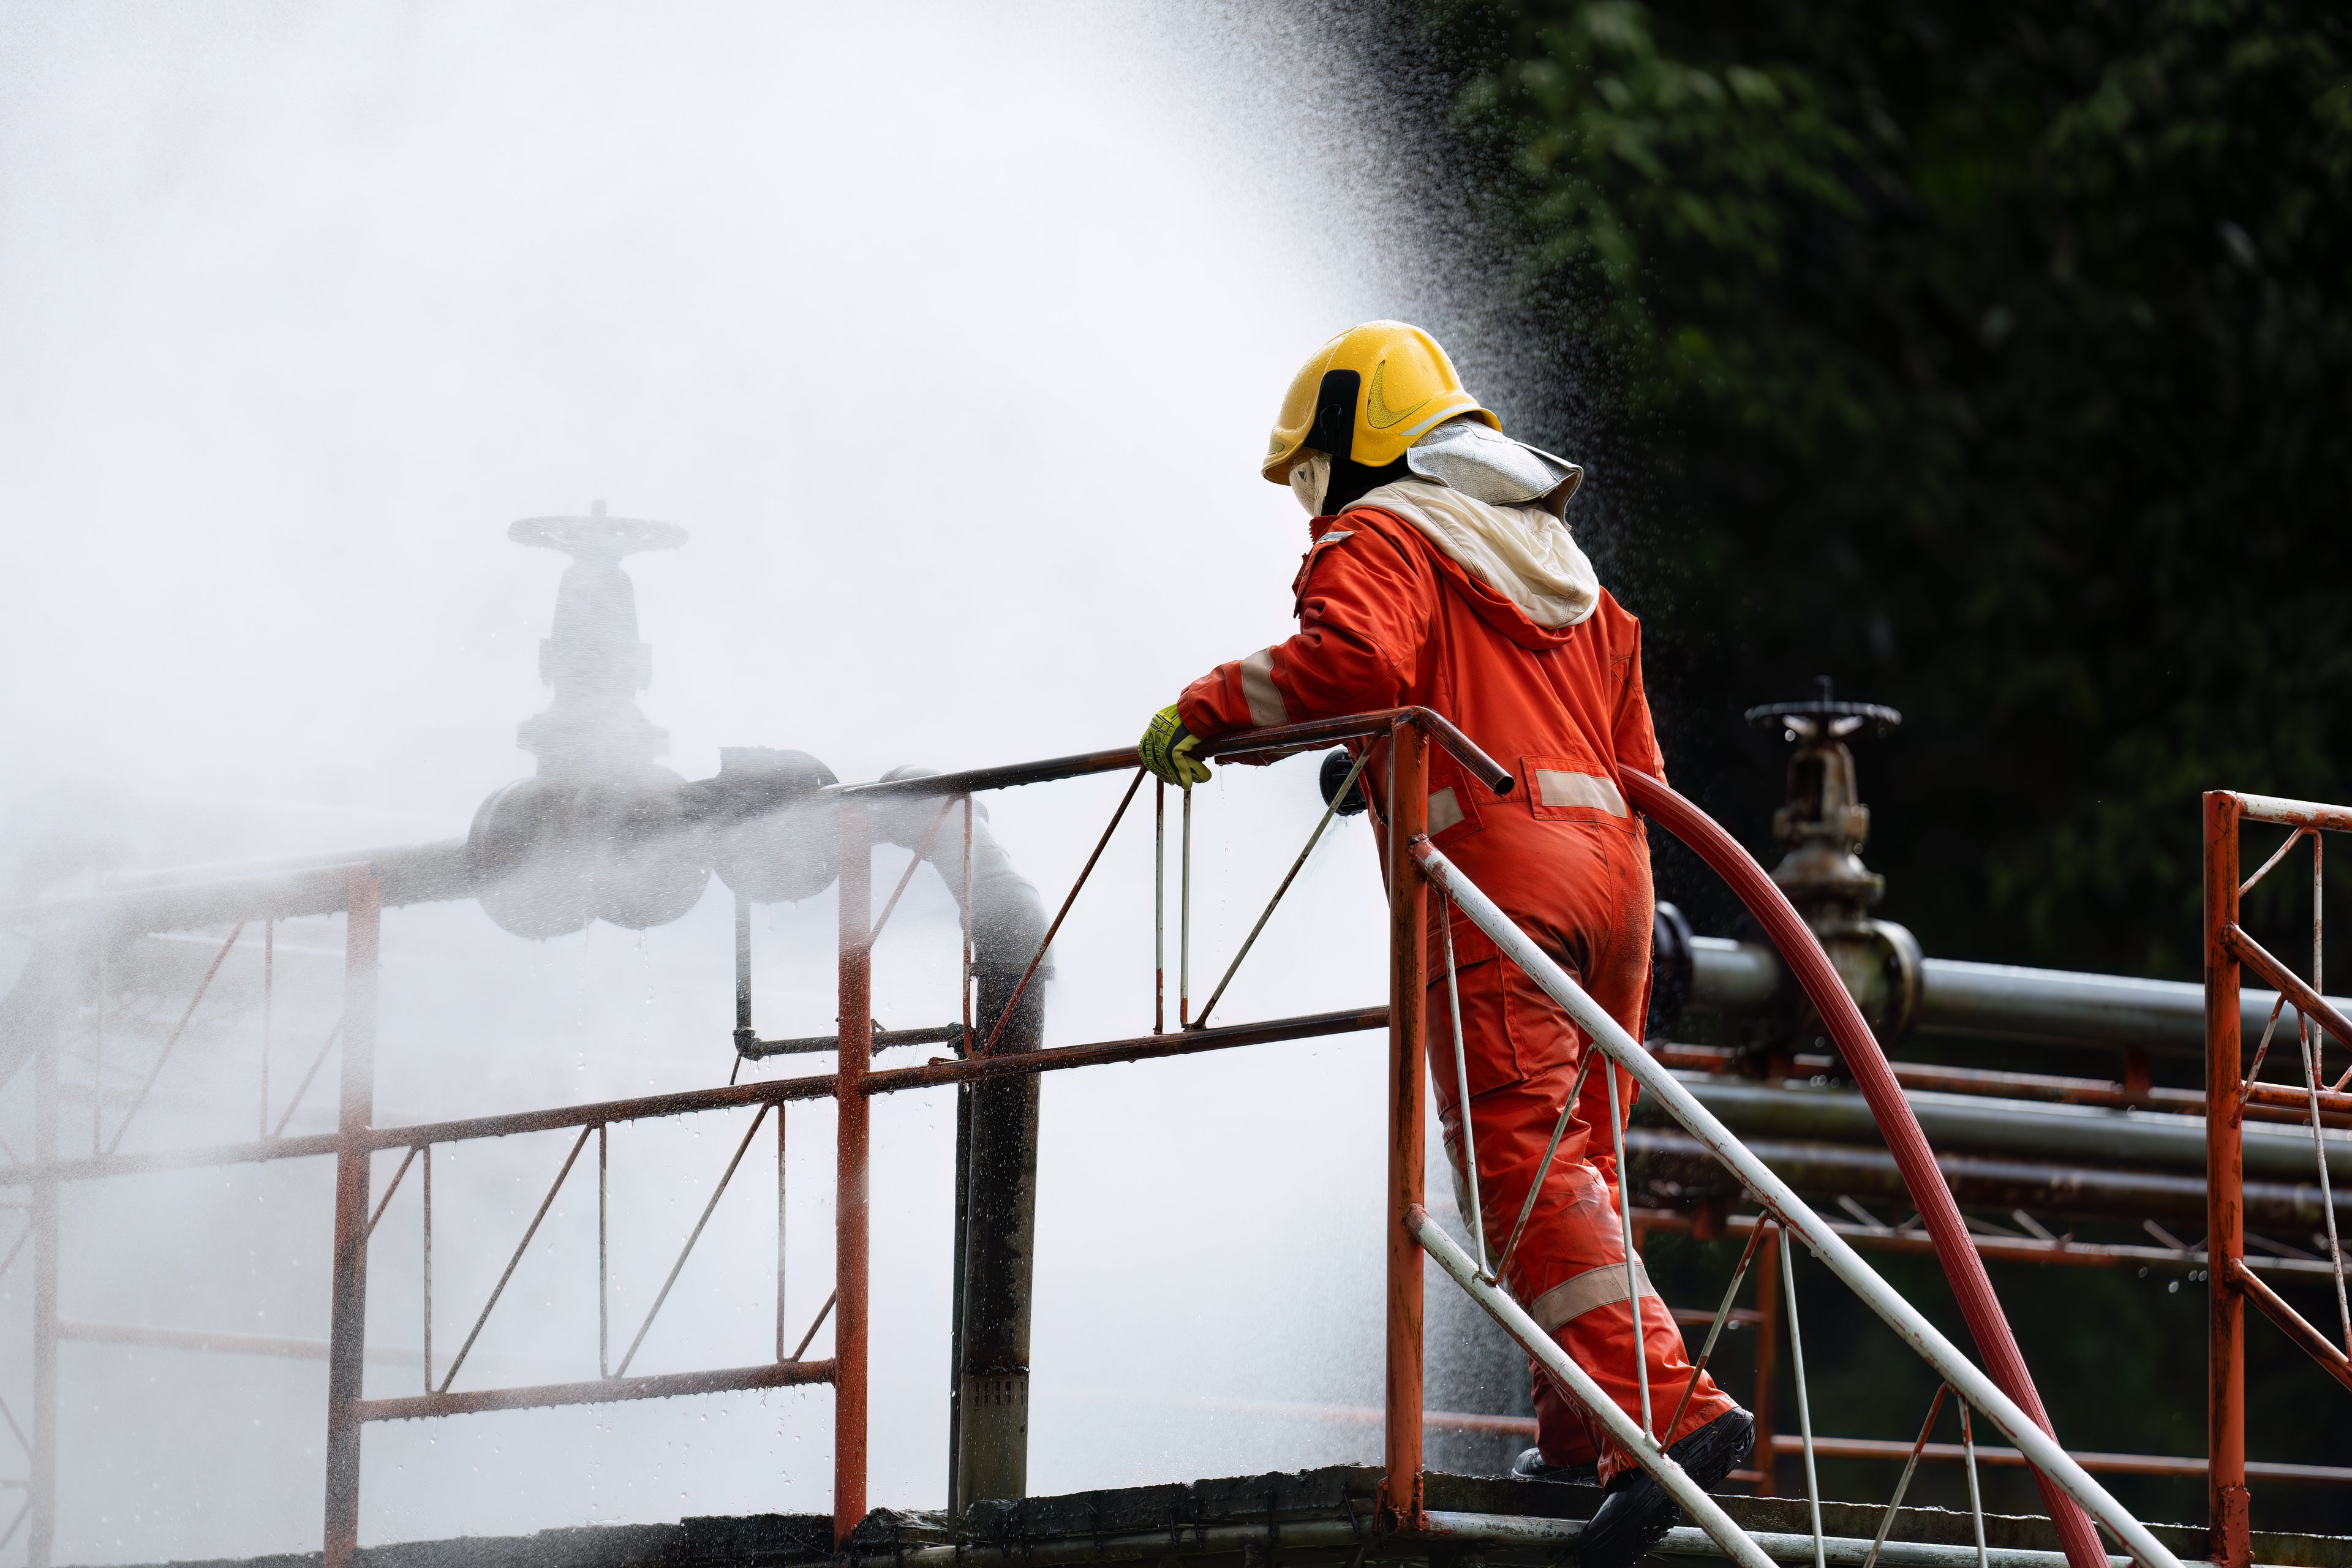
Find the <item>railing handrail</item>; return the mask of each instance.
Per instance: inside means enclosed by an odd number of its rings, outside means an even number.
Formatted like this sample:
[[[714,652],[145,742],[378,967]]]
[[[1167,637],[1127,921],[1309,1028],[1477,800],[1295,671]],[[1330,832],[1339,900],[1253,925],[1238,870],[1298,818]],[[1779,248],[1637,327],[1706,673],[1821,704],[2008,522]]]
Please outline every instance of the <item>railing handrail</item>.
[[[0,1164],[0,1187],[28,1184],[38,1180],[71,1181],[331,1155],[349,1149],[371,1153],[833,1098],[837,1090],[837,1074],[822,1073],[618,1100],[428,1122],[373,1126],[353,1134],[326,1132],[179,1149]],[[1156,1059],[1381,1028],[1388,1022],[1386,1006],[1372,1006],[929,1063],[868,1072],[858,1091],[867,1097],[1075,1068]]]
[[[1190,1029],[1084,1047],[1042,1049],[877,1074],[871,1068],[871,897],[869,848],[877,824],[864,810],[831,812],[841,830],[841,951],[839,1065],[834,1073],[608,1102],[393,1128],[371,1127],[373,1066],[353,1042],[360,1031],[347,1019],[342,1126],[336,1134],[156,1155],[40,1163],[0,1169],[0,1184],[31,1179],[53,1199],[57,1180],[159,1166],[331,1152],[339,1156],[334,1361],[338,1391],[331,1399],[329,1562],[347,1563],[356,1539],[357,1428],[368,1419],[455,1411],[446,1388],[423,1401],[363,1401],[355,1358],[363,1325],[369,1155],[375,1151],[564,1128],[583,1128],[573,1159],[593,1124],[829,1096],[841,1101],[835,1189],[836,1289],[835,1524],[840,1542],[864,1511],[866,1368],[865,1291],[867,1279],[866,1113],[870,1096],[897,1089],[1169,1055],[1366,1026],[1384,1014],[1391,1037],[1389,1206],[1400,1222],[1420,1213],[1424,1167],[1422,909],[1425,897],[1421,876],[1390,877],[1391,1006],[1214,1029]],[[1269,757],[1349,741],[1389,740],[1391,810],[1383,814],[1391,868],[1402,868],[1418,855],[1424,868],[1446,864],[1426,839],[1427,748],[1434,743],[1496,796],[1513,793],[1516,778],[1442,715],[1425,707],[1404,707],[1228,734],[1202,746],[1207,757]],[[1694,845],[1756,910],[1856,1066],[1885,1063],[1814,939],[1751,859],[1703,813],[1636,769],[1621,769],[1631,802]],[[1414,1529],[1423,1525],[1421,1240],[1400,1230],[1390,1236],[1388,1468],[1380,1511],[1384,1528]],[[804,803],[950,797],[1138,767],[1138,752],[1132,747],[982,769],[825,787],[798,798]],[[2004,1389],[1997,1345],[1986,1344],[1996,1375],[1989,1379],[1937,1337],[1935,1341],[1955,1363],[1947,1374],[2052,1477],[2073,1466],[2037,1418],[2031,1383],[2016,1362],[2024,1398]],[[350,1017],[373,1018],[374,916],[382,893],[377,866],[350,872],[352,946],[346,967]],[[2179,1566],[2087,1479],[2068,1472],[2065,1490],[2088,1498],[2140,1554],[2144,1568]],[[1670,1108],[1691,1098],[1603,1015],[1614,1051]],[[492,1408],[492,1402],[569,1402],[616,1384],[601,1383],[467,1394],[466,1408]],[[1715,1125],[1714,1131],[1757,1170],[1734,1164],[1786,1219],[1813,1215],[1748,1152]],[[2054,1492],[2052,1508],[2079,1568],[2069,1518],[2095,1548],[2086,1520]],[[1550,964],[1490,903],[1498,943],[1508,931],[1516,959],[1536,974],[1518,948]],[[1870,1280],[1877,1279],[1832,1230],[1805,1239],[1826,1257],[1842,1251]],[[1896,1325],[1917,1344],[1936,1333],[1906,1301],[1892,1298],[1906,1319]],[[1776,921],[1750,884],[1767,889],[1786,920]],[[1455,890],[1465,910],[1483,896],[1463,880]],[[1898,1086],[1893,1092],[1904,1123],[1918,1135]],[[722,1379],[754,1375],[741,1368],[689,1375]],[[1994,1302],[1990,1309],[2012,1357],[2015,1350]],[[1754,1548],[1744,1540],[1725,1548],[1745,1562]],[[634,1380],[646,1393],[668,1392],[669,1384]],[[1850,1015],[1863,1044],[1849,1041],[1842,1016]],[[1883,1112],[1880,1121],[1901,1152],[1896,1128]],[[1966,1258],[1981,1281],[1981,1265],[1971,1245]],[[1933,1227],[1935,1206],[1915,1187]],[[169,889],[174,896],[207,890],[199,886]],[[1937,1174],[1935,1192],[1952,1203]],[[1581,1024],[1587,1018],[1556,992]],[[314,868],[291,876],[318,879]]]
[[[1778,1175],[1724,1126],[1482,891],[1424,837],[1414,844],[1413,856],[1433,884],[1444,893],[1675,1120],[1724,1163],[1850,1288],[1972,1405],[1986,1414],[2070,1500],[2092,1510],[2119,1536],[2145,1568],[2180,1568],[2176,1557],[2071,1458],[2049,1432],[1885,1281]],[[1643,1467],[1661,1475],[1653,1454],[1628,1444]],[[1457,1254],[1439,1258],[1458,1277],[1467,1259]]]
[[[2236,802],[2240,818],[2273,825],[2352,833],[2352,807],[2234,791],[2221,791]]]
[[[1410,706],[1269,728],[1236,731],[1201,743],[1200,755],[1224,759],[1299,750],[1387,734],[1401,721],[1412,724],[1452,756],[1497,796],[1509,795],[1516,778],[1440,713],[1424,707]],[[1138,748],[1130,747],[1034,761],[897,779],[826,786],[814,795],[839,798],[930,798],[973,794],[1132,768],[1141,765]]]

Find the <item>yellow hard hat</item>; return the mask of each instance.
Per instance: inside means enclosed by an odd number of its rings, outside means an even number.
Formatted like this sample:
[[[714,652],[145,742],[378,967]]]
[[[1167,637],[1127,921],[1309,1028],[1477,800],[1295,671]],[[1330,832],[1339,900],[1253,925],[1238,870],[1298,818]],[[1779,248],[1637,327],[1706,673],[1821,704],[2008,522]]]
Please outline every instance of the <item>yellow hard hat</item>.
[[[1500,421],[1466,392],[1444,351],[1424,331],[1405,323],[1381,320],[1358,326],[1331,339],[1298,371],[1285,397],[1269,441],[1261,473],[1270,481],[1283,485],[1306,451],[1314,450],[1370,469],[1398,462],[1413,442],[1445,420],[1468,414],[1499,432]]]

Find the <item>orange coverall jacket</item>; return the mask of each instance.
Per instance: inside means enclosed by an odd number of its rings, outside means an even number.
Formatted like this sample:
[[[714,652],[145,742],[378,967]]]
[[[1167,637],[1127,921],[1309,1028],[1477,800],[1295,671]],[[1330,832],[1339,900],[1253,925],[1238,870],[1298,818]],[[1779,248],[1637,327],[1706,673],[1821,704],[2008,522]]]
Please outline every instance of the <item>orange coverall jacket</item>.
[[[1638,1039],[1647,1005],[1653,906],[1645,832],[1624,801],[1622,767],[1664,775],[1641,675],[1639,624],[1604,590],[1592,615],[1570,627],[1540,627],[1394,513],[1362,505],[1310,523],[1310,546],[1294,584],[1300,631],[1284,643],[1217,668],[1184,689],[1178,716],[1201,736],[1412,704],[1436,710],[1517,775],[1510,795],[1496,797],[1436,746],[1428,751],[1431,839]],[[1656,1424],[1667,1420],[1691,1376],[1679,1331],[1636,1267],[1643,1303],[1638,1343],[1626,1301],[1623,1240],[1616,1216],[1609,1074],[1591,1072],[1507,1277],[1515,1296],[1638,1423],[1643,1361]],[[1465,918],[1450,921],[1488,1255],[1500,1258],[1587,1046],[1564,1012]],[[1448,1152],[1459,1178],[1465,1152],[1440,907],[1432,900],[1426,1035]],[[1597,1461],[1602,1481],[1628,1461],[1597,1426],[1539,1375],[1533,1380],[1540,1447],[1554,1465]],[[1735,1406],[1703,1376],[1670,1443]],[[1364,773],[1376,816],[1387,798],[1385,741]],[[1619,1114],[1630,1112],[1637,1087],[1617,1070]]]

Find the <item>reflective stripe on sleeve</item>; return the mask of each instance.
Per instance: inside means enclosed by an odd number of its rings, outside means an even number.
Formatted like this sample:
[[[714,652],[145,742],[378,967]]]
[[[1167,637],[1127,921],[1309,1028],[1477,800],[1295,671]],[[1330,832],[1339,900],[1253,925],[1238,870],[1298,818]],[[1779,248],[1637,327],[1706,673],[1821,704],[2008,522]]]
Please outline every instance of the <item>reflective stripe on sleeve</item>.
[[[1254,727],[1267,728],[1286,724],[1288,717],[1282,697],[1272,679],[1272,648],[1267,648],[1250,655],[1240,662],[1243,690]]]
[[[1589,1269],[1542,1293],[1529,1307],[1529,1313],[1547,1333],[1554,1333],[1570,1321],[1594,1310],[1626,1301],[1625,1267],[1619,1261]],[[1633,1263],[1641,1294],[1654,1298],[1658,1295],[1648,1278],[1644,1265],[1637,1255]]]
[[[1576,772],[1537,770],[1535,775],[1540,804],[1549,807],[1581,807],[1601,809],[1613,816],[1626,816],[1629,811],[1616,785],[1606,777]]]

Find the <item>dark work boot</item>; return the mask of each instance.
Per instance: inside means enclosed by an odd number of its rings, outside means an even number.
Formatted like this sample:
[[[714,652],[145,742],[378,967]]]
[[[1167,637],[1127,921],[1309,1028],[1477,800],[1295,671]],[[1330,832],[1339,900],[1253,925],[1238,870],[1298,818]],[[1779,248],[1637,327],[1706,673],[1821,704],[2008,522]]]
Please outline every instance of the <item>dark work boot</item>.
[[[1517,1479],[1571,1483],[1590,1483],[1597,1479],[1597,1466],[1591,1461],[1578,1466],[1552,1466],[1547,1461],[1538,1447],[1529,1447],[1521,1452],[1511,1465],[1510,1474]]]
[[[1627,1568],[1649,1552],[1671,1528],[1684,1520],[1681,1510],[1656,1481],[1638,1468],[1629,1468],[1612,1479],[1605,1497],[1580,1538],[1577,1549],[1577,1568]],[[1752,1448],[1754,1424],[1750,1414],[1736,1407],[1669,1447],[1666,1452],[1703,1490],[1719,1483]]]

